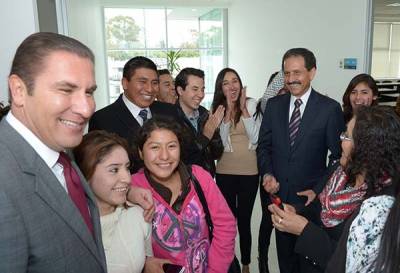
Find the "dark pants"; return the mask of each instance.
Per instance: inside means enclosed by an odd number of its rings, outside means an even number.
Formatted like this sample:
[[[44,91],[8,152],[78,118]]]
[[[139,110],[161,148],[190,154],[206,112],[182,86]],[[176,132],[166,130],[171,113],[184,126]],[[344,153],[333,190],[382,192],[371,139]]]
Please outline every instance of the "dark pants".
[[[225,198],[232,212],[237,219],[239,235],[241,256],[241,262],[244,266],[250,264],[252,235],[251,237],[251,217],[259,183],[259,175],[236,175],[216,174],[216,181],[218,186]]]
[[[271,202],[268,193],[264,189],[262,185],[262,181],[260,181],[260,197],[262,213],[262,217],[260,225],[258,241],[259,273],[269,273],[268,260],[268,253],[270,244],[270,240],[273,228],[270,211],[268,210],[268,206]]]
[[[276,230],[275,234],[276,236],[276,242],[278,258],[278,262],[280,271],[280,273],[299,273],[300,271],[299,257],[294,251],[295,245],[297,240],[297,236],[289,233],[283,232]],[[318,243],[317,241],[313,243]]]

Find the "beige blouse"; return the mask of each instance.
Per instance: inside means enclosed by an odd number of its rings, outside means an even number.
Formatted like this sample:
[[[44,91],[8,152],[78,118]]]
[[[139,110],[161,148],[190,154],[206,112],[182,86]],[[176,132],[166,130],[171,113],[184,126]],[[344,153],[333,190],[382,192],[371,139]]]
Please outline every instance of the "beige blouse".
[[[256,151],[249,148],[249,139],[246,132],[242,118],[234,127],[232,121],[229,131],[230,138],[233,152],[229,152],[225,151],[222,156],[221,159],[217,162],[216,173],[221,174],[246,175],[254,175],[258,174]]]

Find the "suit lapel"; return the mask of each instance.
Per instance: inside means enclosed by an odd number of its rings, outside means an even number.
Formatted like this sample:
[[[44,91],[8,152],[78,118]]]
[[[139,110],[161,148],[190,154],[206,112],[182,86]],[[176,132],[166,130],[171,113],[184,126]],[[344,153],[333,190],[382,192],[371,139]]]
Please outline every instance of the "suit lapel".
[[[285,97],[282,99],[282,103],[279,108],[279,117],[282,135],[282,140],[286,140],[286,142],[281,142],[286,144],[284,146],[287,155],[290,151],[289,130],[289,120],[290,100],[290,93],[289,93],[285,95],[282,95]]]
[[[73,160],[72,164],[79,176],[86,195],[89,209],[92,221],[94,232],[94,237],[97,248],[98,249],[100,250],[100,254],[103,262],[104,260],[105,262],[105,256],[104,256],[102,240],[101,235],[101,228],[100,221],[94,220],[96,219],[100,219],[99,211],[96,202],[95,197],[89,185],[78,167],[74,161]],[[103,267],[106,267],[105,263]]]
[[[306,134],[310,129],[316,114],[318,111],[317,106],[317,97],[314,90],[312,89],[308,100],[303,114],[301,120],[299,131],[294,144],[292,148],[292,152],[296,150],[296,149],[299,145]]]
[[[92,235],[75,205],[52,172],[44,162],[37,155],[37,164],[35,168],[36,172],[35,185],[35,193],[61,218],[62,218],[66,225],[70,227],[77,235],[89,250],[96,258],[103,267],[103,263],[99,255],[99,250]],[[100,217],[95,213],[93,216],[93,202],[89,197],[88,204],[90,209],[92,221],[94,225],[97,221],[93,221],[93,217]],[[99,231],[95,229],[95,237],[99,236]]]
[[[124,103],[122,98],[122,94],[117,100],[113,105],[114,111],[121,122],[125,125],[127,130],[132,131],[135,127],[135,129],[140,128],[140,125]]]
[[[78,210],[73,203],[52,171],[35,151],[7,122],[3,120],[0,125],[4,142],[9,144],[9,147],[19,164],[22,171],[25,175],[33,176],[35,193],[65,222],[66,226],[68,226],[77,234],[84,244],[98,261],[105,268],[103,249],[98,249],[95,242]],[[95,212],[91,217],[100,217]],[[97,230],[94,236],[99,236],[100,232]],[[97,220],[94,222],[100,222]]]

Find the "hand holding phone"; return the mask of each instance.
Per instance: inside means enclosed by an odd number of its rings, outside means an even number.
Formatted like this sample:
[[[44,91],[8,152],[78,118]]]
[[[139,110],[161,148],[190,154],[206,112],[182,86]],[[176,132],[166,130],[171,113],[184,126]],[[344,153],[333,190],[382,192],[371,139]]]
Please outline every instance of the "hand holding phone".
[[[184,273],[185,269],[185,267],[175,264],[166,263],[163,265],[163,269],[165,273]]]
[[[278,196],[274,194],[270,193],[270,198],[272,203],[279,207],[280,209],[284,210],[284,207],[282,202],[279,196]]]

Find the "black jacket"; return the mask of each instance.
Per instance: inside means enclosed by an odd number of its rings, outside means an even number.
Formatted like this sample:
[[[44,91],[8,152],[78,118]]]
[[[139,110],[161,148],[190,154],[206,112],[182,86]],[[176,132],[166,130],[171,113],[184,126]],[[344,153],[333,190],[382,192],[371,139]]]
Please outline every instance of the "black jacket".
[[[98,130],[104,130],[108,132],[115,133],[127,140],[130,146],[133,145],[138,132],[141,126],[133,116],[123,101],[122,94],[115,102],[95,112],[89,122],[89,131]],[[155,101],[149,106],[152,117],[159,116],[169,117],[172,120],[178,120],[174,105],[161,102]],[[130,153],[130,159],[132,163],[131,172],[135,172],[144,165],[136,153]],[[135,149],[131,150],[135,152]]]
[[[204,126],[209,116],[208,111],[204,107],[200,106],[198,110],[199,110],[198,126],[199,130],[197,132],[196,130],[186,116],[179,104],[177,101],[176,107],[179,120],[183,127],[184,139],[182,155],[182,159],[185,164],[195,164],[200,166],[209,172],[210,172],[213,177],[215,176],[215,170],[216,170],[214,161],[220,158],[224,149],[218,127],[216,130],[211,140],[206,137],[203,133]]]

